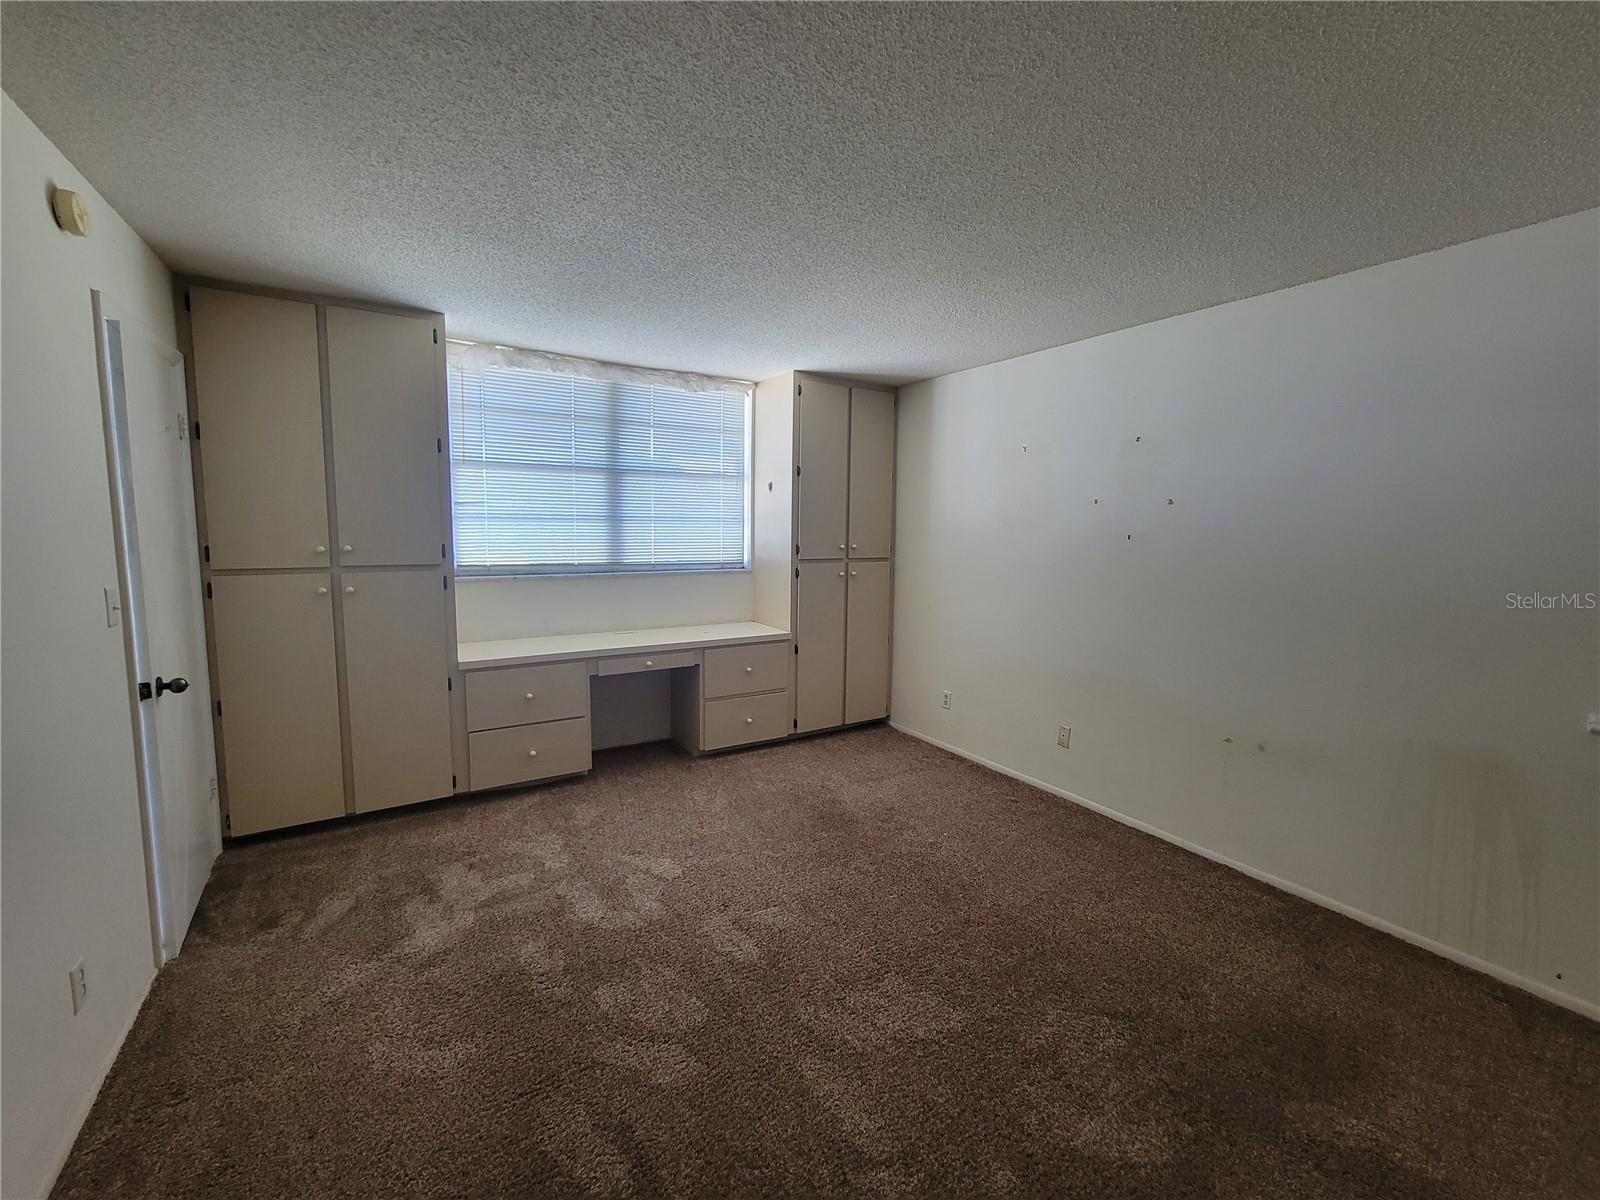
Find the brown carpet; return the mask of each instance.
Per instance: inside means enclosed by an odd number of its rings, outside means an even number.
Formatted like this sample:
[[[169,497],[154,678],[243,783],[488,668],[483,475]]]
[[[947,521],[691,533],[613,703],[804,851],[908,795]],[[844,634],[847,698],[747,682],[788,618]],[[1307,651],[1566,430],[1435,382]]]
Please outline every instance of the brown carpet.
[[[1050,1194],[1077,1197],[1594,1197],[1600,1194],[1600,1027],[1058,799],[880,727],[697,761],[660,746],[601,755],[589,780],[431,807],[230,848],[219,861],[183,954],[158,980],[59,1180],[59,1197]]]

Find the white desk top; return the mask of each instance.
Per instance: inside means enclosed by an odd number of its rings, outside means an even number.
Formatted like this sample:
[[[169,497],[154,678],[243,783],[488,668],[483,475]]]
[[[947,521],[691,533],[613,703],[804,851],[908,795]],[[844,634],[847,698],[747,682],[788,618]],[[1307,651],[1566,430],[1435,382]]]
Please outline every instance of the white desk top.
[[[469,670],[604,656],[622,653],[651,653],[788,640],[791,634],[778,628],[754,622],[731,623],[632,630],[460,643],[457,656],[462,670]]]

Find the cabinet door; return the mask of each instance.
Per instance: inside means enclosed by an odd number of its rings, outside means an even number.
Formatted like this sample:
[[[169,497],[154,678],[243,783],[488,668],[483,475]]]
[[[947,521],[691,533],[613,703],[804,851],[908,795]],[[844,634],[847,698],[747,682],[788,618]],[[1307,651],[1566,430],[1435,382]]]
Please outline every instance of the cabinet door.
[[[891,552],[893,497],[893,468],[895,425],[894,393],[856,387],[850,390],[849,501],[848,555],[853,558],[888,558]]]
[[[329,381],[334,451],[334,480],[338,534],[343,565],[434,565],[442,561],[441,371],[436,319],[327,307]]]
[[[212,568],[237,569],[324,566],[330,564],[320,374],[315,307],[307,303],[198,287],[189,291],[199,439],[196,445],[201,465],[208,544]]]
[[[345,810],[330,578],[322,574],[217,575],[211,583],[226,790],[232,835],[241,835],[340,816]]]
[[[355,811],[366,812],[450,795],[452,790],[447,609],[442,570],[345,572],[341,583]]]
[[[890,673],[890,636],[892,617],[891,565],[886,561],[849,563],[847,582],[847,628],[845,662],[844,721],[850,723],[880,719],[888,715]]]
[[[849,389],[845,386],[807,377],[799,380],[798,415],[798,516],[796,536],[800,559],[843,558],[846,543],[849,423]]]
[[[796,730],[801,732],[832,727],[842,724],[845,663],[845,625],[846,569],[843,561],[803,563],[799,565],[795,630],[798,652],[796,656]]]

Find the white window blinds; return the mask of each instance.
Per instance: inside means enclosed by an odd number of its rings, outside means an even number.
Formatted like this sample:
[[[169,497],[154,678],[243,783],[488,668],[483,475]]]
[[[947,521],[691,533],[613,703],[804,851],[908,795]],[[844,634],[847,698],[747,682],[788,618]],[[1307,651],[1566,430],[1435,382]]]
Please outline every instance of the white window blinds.
[[[588,374],[510,365],[500,356],[451,349],[448,377],[455,563],[462,574],[743,568],[747,563],[749,390],[733,381],[704,381],[703,390],[669,386],[640,371],[596,368]],[[539,365],[553,360],[528,354]]]

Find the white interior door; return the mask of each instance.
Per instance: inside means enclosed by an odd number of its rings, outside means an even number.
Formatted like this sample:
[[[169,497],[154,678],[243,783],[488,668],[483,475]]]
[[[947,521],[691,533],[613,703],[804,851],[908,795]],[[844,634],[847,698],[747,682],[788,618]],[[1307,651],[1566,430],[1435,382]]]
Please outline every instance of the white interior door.
[[[220,845],[220,820],[215,794],[215,764],[182,356],[139,323],[119,317],[113,306],[101,306],[108,383],[113,473],[120,494],[119,550],[124,560],[126,621],[137,689],[134,703],[142,756],[147,854],[151,861],[162,958],[171,958],[179,950]]]

